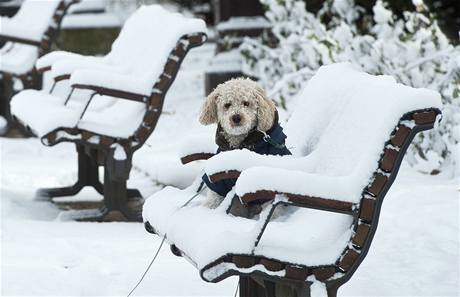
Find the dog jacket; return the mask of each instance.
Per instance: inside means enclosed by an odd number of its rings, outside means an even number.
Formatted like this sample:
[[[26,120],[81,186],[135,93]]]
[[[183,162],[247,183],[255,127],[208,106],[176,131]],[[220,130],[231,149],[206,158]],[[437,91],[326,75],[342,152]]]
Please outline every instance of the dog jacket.
[[[266,133],[270,137],[270,142],[261,131],[256,130],[251,131],[241,144],[240,148],[245,148],[260,154],[271,155],[289,155],[292,153],[284,146],[286,137],[278,121],[277,115],[274,124]],[[214,183],[211,182],[205,173],[202,178],[203,182],[213,191],[224,197],[227,195],[234,186],[236,182],[236,179],[227,179]],[[219,147],[216,153],[217,154],[223,151],[231,150],[227,141],[222,135],[223,130],[219,124],[216,134],[216,143]]]

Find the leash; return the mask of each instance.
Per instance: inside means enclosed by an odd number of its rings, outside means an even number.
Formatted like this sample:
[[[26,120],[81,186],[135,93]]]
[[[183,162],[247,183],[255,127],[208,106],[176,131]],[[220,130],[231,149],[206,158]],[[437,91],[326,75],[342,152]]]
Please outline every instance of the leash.
[[[268,134],[264,131],[258,130],[260,132],[264,135],[263,137],[263,141],[268,143],[274,147],[280,149],[282,149],[286,147],[285,144],[281,144],[277,142]]]
[[[236,290],[234,296],[234,297],[238,297],[237,296],[239,289],[239,281],[237,284]]]
[[[149,264],[147,268],[140,279],[134,287],[129,293],[126,297],[130,297],[132,294],[138,287],[142,282],[158,256],[161,249],[164,243],[166,238],[166,234],[165,234],[153,258]],[[194,195],[184,204],[180,207],[182,208],[186,206],[194,199],[206,188],[204,182],[201,182],[196,194]]]
[[[194,195],[179,208],[183,208],[185,207],[198,196],[203,192],[206,187],[204,182],[202,181],[198,189],[197,188],[197,193]]]
[[[160,251],[165,241],[166,237],[166,235],[164,235],[160,245],[157,250],[154,257],[153,258],[149,264],[147,268],[143,274],[141,278],[135,286],[129,293],[126,297],[130,297],[132,294],[134,292],[144,279],[149,270],[159,254]]]

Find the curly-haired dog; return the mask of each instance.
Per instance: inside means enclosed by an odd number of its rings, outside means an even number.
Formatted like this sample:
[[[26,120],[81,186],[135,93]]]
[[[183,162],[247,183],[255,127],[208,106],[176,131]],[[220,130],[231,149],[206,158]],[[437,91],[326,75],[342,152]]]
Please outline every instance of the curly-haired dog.
[[[278,115],[274,103],[268,99],[264,90],[258,83],[249,79],[237,78],[228,81],[217,86],[214,90],[206,99],[201,111],[199,120],[203,125],[218,124],[216,135],[216,142],[219,148],[217,152],[245,148],[261,154],[283,155],[290,154],[289,150],[284,146],[286,136],[278,122]],[[208,193],[208,206],[213,208],[217,207],[226,195],[235,185],[236,180],[224,180],[216,183],[212,183],[205,174],[203,180],[210,190]]]

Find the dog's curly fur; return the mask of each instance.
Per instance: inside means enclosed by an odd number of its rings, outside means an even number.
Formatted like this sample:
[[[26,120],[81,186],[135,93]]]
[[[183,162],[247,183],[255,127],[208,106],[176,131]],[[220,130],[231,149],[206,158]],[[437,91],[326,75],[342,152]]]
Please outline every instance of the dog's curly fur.
[[[206,98],[201,110],[199,120],[201,124],[208,125],[217,123],[222,127],[223,135],[228,142],[231,149],[239,149],[240,145],[252,130],[257,129],[264,132],[271,128],[275,118],[276,108],[272,100],[268,98],[263,88],[256,82],[247,78],[236,78],[228,81],[217,86],[211,94]],[[208,191],[208,201],[207,206],[213,208],[217,207],[224,198],[212,191]]]
[[[203,125],[208,125],[218,123],[222,127],[224,134],[232,149],[237,149],[242,141],[245,139],[249,132],[256,128],[261,131],[266,131],[270,129],[273,124],[275,116],[276,108],[273,102],[267,98],[265,91],[257,82],[247,78],[236,78],[228,81],[217,86],[211,94],[206,99],[201,111],[199,119]]]

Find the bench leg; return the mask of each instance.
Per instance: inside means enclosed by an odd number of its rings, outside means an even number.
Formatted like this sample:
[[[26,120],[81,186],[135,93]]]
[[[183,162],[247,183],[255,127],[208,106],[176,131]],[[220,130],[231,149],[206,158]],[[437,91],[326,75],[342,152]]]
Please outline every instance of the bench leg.
[[[339,288],[339,286],[335,285],[333,286],[327,287],[327,296],[330,297],[337,297],[337,292]]]
[[[310,287],[305,283],[274,282],[253,277],[240,276],[240,282],[239,280],[240,290],[239,297],[310,297]]]
[[[104,177],[104,206],[107,210],[104,220],[125,220],[142,222],[142,208],[144,200],[140,192],[136,189],[127,189],[127,179],[115,179],[110,171],[106,166]]]
[[[76,147],[78,155],[78,181],[74,185],[65,187],[55,188],[46,188],[38,190],[37,194],[37,198],[45,199],[49,199],[59,197],[73,196],[79,193],[84,187],[89,186],[93,187],[99,194],[103,195],[103,185],[99,180],[99,176],[97,158],[97,151],[93,149],[87,153],[84,146],[77,146]]]

